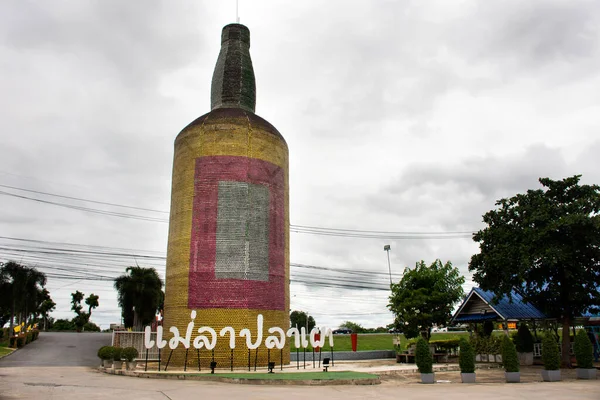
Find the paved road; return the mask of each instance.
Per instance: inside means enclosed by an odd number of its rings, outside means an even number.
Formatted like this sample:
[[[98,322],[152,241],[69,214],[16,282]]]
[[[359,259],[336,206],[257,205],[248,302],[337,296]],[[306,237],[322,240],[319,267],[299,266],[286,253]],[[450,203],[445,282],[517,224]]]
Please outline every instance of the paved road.
[[[90,367],[99,365],[99,360],[97,356],[97,350],[102,346],[111,344],[111,333],[85,333],[63,332],[42,332],[37,340],[18,350],[6,357],[0,359],[0,368],[13,367],[38,366],[85,366]]]

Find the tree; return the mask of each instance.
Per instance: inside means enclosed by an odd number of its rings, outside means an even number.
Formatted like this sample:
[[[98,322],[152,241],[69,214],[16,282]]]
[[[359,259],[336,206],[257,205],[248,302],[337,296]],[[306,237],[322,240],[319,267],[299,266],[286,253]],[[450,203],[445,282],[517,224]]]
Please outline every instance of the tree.
[[[524,301],[536,305],[550,317],[557,318],[563,325],[562,346],[562,362],[565,367],[571,366],[569,355],[569,328],[574,318],[586,312],[598,312],[600,304],[600,187],[596,185],[579,185],[580,175],[557,181],[546,178],[538,179],[544,188],[496,201],[497,208],[486,213],[482,219],[488,225],[472,237],[480,246],[480,253],[472,256],[468,269],[474,272],[473,278],[482,289],[494,292],[497,299],[505,295],[512,299],[511,292],[515,290],[522,295]]]
[[[423,261],[417,262],[414,269],[407,269],[400,282],[392,285],[392,294],[389,299],[388,308],[394,313],[396,326],[399,330],[403,331],[406,338],[416,337],[422,332],[429,341],[431,334],[431,329],[434,324],[440,326],[447,325],[451,317],[454,305],[462,299],[464,292],[461,285],[466,281],[457,268],[453,268],[450,260],[444,264],[438,259],[428,266]]]
[[[162,290],[163,283],[155,269],[136,266],[137,267],[128,267],[125,274],[116,278],[114,282],[114,286],[118,293],[118,301],[122,311],[125,327],[133,327],[137,330],[142,330],[143,326],[152,322],[160,308],[164,298]]]
[[[34,268],[28,267],[13,261],[10,261],[0,266],[0,316],[5,324],[8,317],[11,334],[16,319],[18,323],[27,323],[36,317],[38,309],[42,297],[43,289],[46,283],[46,275]]]
[[[305,311],[293,311],[290,315],[290,323],[292,327],[298,327],[299,330],[302,327],[307,327],[307,331],[309,332],[315,327],[316,323],[313,317],[308,315]]]
[[[92,294],[85,298],[85,302],[88,306],[88,312],[83,311],[83,307],[81,303],[84,299],[84,293],[77,291],[71,294],[72,296],[72,305],[71,309],[76,313],[76,317],[74,317],[72,322],[76,327],[78,331],[82,330],[89,321],[93,309],[99,306],[99,301],[98,303],[99,296]]]
[[[344,328],[348,329],[352,331],[352,333],[365,333],[369,330],[360,325],[360,324],[349,321],[345,321],[344,323],[340,325],[340,328]]]
[[[41,300],[38,310],[42,316],[44,324],[43,329],[47,330],[48,314],[55,309],[56,303],[52,299],[49,294],[49,292],[45,289],[43,289]]]

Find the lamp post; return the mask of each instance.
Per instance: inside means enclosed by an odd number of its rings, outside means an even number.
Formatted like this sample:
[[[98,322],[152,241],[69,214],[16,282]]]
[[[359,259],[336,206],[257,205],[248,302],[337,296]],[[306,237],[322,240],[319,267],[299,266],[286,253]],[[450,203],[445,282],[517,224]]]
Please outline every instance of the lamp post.
[[[391,246],[389,245],[385,245],[383,250],[387,252],[388,264],[389,273],[390,281],[390,286],[392,285],[391,268],[390,260],[389,255],[389,251],[391,250]]]

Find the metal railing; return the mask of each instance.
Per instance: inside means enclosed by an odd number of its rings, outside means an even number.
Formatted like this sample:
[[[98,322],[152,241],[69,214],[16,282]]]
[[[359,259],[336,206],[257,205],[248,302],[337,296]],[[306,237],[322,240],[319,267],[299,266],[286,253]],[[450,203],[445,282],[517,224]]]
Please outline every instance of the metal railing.
[[[139,354],[137,360],[145,360],[146,356],[146,349],[144,345],[144,338],[145,332],[121,331],[113,331],[112,340],[112,345],[123,348],[126,347],[133,347],[137,349]],[[148,350],[148,360],[155,361],[159,359],[159,351],[155,344],[155,346]],[[156,332],[152,332],[151,335],[152,340],[156,341]]]

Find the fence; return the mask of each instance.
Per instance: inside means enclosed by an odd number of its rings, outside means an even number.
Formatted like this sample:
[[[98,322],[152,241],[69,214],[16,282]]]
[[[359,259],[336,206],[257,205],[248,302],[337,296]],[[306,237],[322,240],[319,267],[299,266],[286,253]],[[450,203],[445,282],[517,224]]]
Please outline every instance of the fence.
[[[145,360],[146,356],[146,349],[144,345],[144,338],[145,332],[119,331],[113,331],[112,341],[112,345],[118,347],[133,347],[137,349],[139,354],[138,360]],[[159,351],[155,344],[155,346],[148,350],[148,360],[156,361],[159,357]],[[156,341],[156,332],[151,332],[151,339]]]
[[[540,343],[534,343],[534,347],[533,352],[534,357],[541,357],[542,353],[542,344]],[[574,355],[574,351],[573,347],[574,343],[572,341],[570,344],[570,355]],[[559,345],[559,350],[562,354],[562,345]]]

